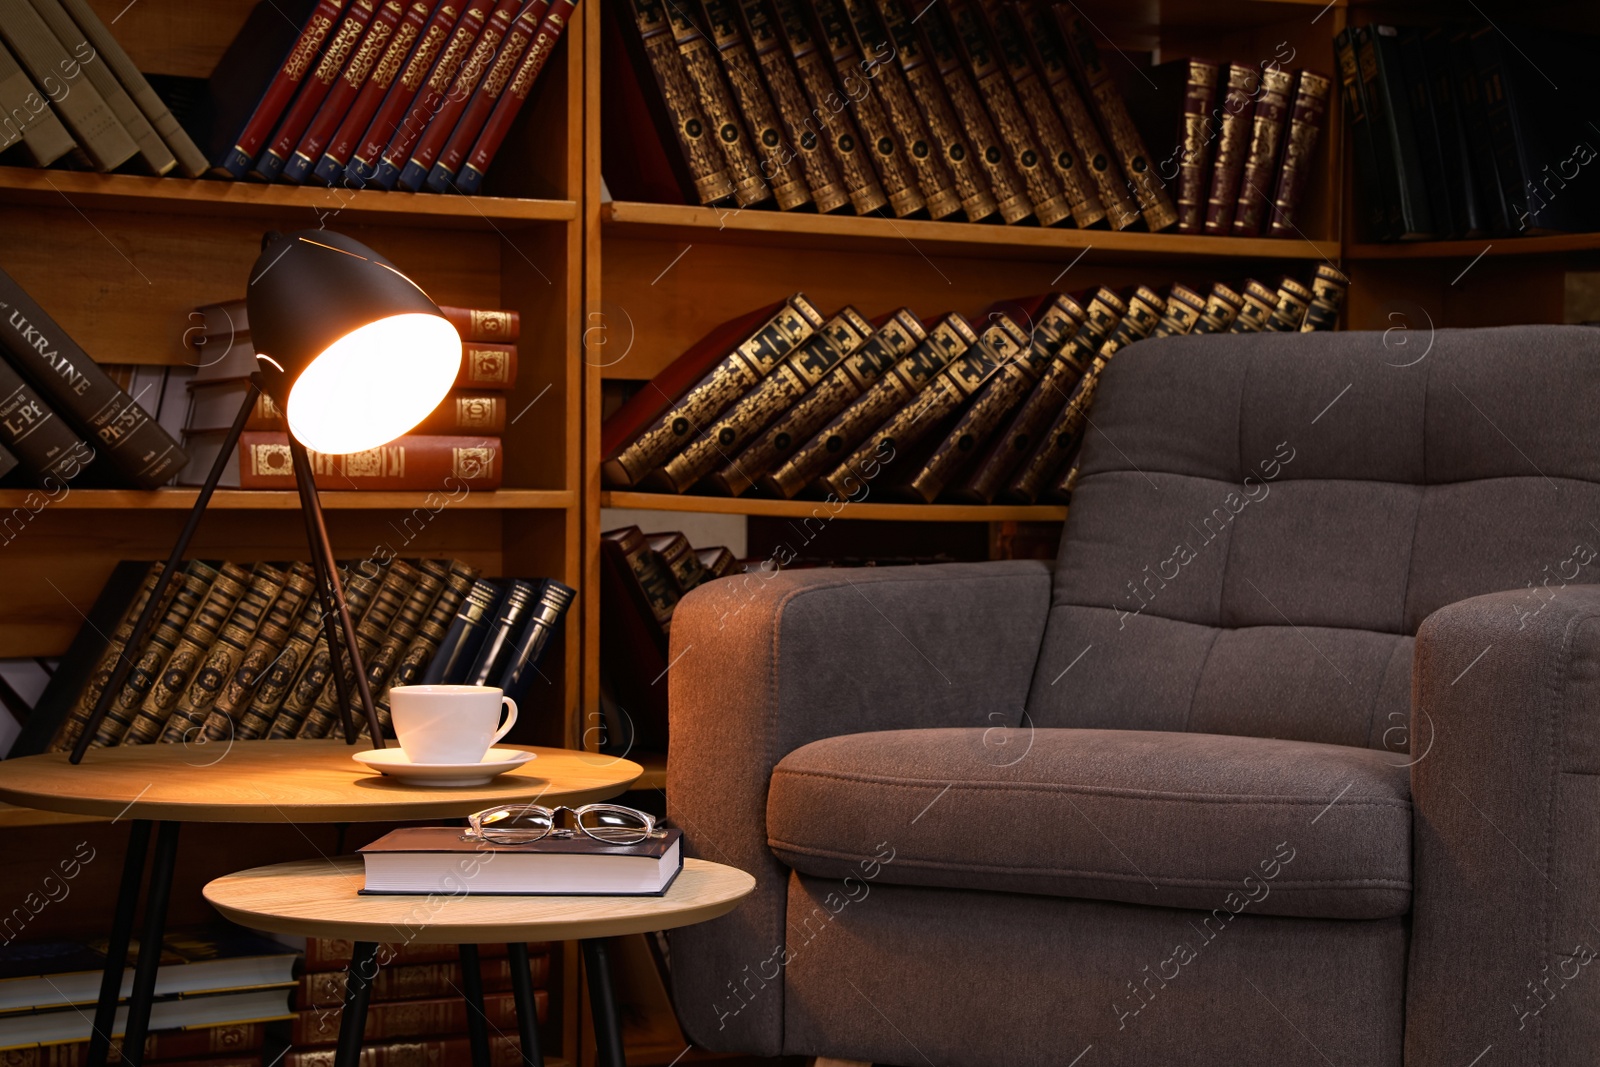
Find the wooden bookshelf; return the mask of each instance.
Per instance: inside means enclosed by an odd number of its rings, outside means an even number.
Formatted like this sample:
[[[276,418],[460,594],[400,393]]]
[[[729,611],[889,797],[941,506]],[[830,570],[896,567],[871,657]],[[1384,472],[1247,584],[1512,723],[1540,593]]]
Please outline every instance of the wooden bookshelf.
[[[781,500],[677,495],[609,490],[601,492],[600,507],[755,516],[798,517],[826,517],[832,519],[882,520],[918,522],[1004,522],[1008,521],[1059,522],[1066,520],[1067,507],[1054,505],[972,505],[893,503],[876,501],[848,502],[836,510],[818,500]]]

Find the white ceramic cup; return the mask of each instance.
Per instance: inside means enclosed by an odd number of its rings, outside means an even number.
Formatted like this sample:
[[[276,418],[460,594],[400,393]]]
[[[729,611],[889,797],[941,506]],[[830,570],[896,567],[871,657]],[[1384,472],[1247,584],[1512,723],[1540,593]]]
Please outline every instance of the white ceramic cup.
[[[390,692],[392,721],[401,749],[413,764],[460,764],[481,762],[489,749],[509,732],[517,721],[517,706],[500,688],[469,685],[413,685],[393,687]],[[500,717],[502,703],[510,711],[501,725]]]

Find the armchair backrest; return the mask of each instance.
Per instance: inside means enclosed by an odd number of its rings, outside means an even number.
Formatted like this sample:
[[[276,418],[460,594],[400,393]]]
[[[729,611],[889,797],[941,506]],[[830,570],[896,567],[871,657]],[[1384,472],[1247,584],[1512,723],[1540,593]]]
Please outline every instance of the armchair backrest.
[[[1139,343],[1115,357],[1101,381],[1057,565],[1051,612],[1028,703],[1033,725],[1180,730],[1297,739],[1404,751],[1410,741],[1411,651],[1417,627],[1429,613],[1453,601],[1496,590],[1527,589],[1521,610],[1534,613],[1566,584],[1600,582],[1600,328],[1528,326],[1436,332],[1276,334],[1165,339]],[[1492,666],[1493,647],[1474,666]]]

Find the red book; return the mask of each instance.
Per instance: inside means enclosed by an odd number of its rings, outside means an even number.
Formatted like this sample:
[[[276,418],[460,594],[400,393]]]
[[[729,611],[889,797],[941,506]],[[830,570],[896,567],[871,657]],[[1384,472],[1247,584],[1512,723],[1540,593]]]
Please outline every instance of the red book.
[[[431,16],[444,0],[412,0],[394,32],[384,53],[372,67],[358,93],[324,148],[321,160],[313,169],[313,175],[328,185],[336,184],[343,173],[345,166],[386,93],[424,32]]]
[[[440,306],[439,311],[457,330],[464,342],[508,343],[516,340],[520,332],[520,314],[514,310],[500,309],[480,309]],[[230,338],[240,347],[246,347],[250,330],[246,300],[241,298],[200,307],[190,314],[190,327],[185,333],[185,342],[191,346],[197,344],[198,338]]]
[[[338,78],[328,93],[283,170],[284,179],[297,184],[304,182],[367,80],[371,72],[389,45],[405,12],[402,0],[384,0]]]
[[[487,73],[500,46],[522,6],[522,0],[499,0],[493,12],[430,118],[426,128],[416,142],[397,180],[399,187],[415,192],[422,188],[437,157],[483,77]]]
[[[455,327],[464,341],[489,342],[512,342],[517,340],[520,333],[520,314],[514,310],[492,309],[468,309],[449,306],[440,306],[441,313]]]
[[[233,145],[217,165],[234,179],[243,179],[250,170],[273,128],[312,65],[324,41],[340,17],[349,0],[321,0],[310,15],[291,49],[267,87]]]
[[[464,342],[461,367],[454,388],[461,389],[496,390],[508,393],[514,386],[517,372],[518,353],[516,344],[500,344],[480,342]]]
[[[571,18],[578,0],[554,0],[507,88],[500,94],[455,179],[457,189],[464,194],[475,194],[480,191],[485,174]],[[453,146],[447,146],[447,155]]]
[[[356,48],[376,10],[376,0],[354,0],[337,27],[329,37],[328,44],[317,64],[303,84],[265,151],[257,161],[253,172],[269,181],[277,178],[352,53]]]
[[[447,41],[409,104],[391,115],[388,100],[374,123],[374,128],[392,130],[387,145],[375,158],[376,164],[370,174],[370,180],[382,188],[392,189],[423,131],[443,104],[446,93],[456,74],[469,55],[494,6],[494,0],[469,0]],[[379,121],[386,119],[393,125],[379,128]],[[364,164],[359,173],[364,177],[369,173]],[[369,129],[368,140],[374,136]]]
[[[426,178],[426,187],[435,192],[447,192],[455,175],[530,43],[536,36],[550,5],[549,0],[528,0],[527,4],[512,23],[498,52],[457,119]]]
[[[413,435],[498,435],[504,432],[507,420],[507,398],[504,393],[452,391],[435,410],[409,432]],[[199,387],[192,391],[193,404],[189,418],[189,430],[202,432],[225,427],[216,416],[226,413],[228,425],[242,398],[243,384],[235,382]],[[246,430],[285,431],[285,418],[270,397],[263,393],[259,396],[245,425]],[[210,412],[210,417],[200,415],[202,401],[210,392],[221,390],[224,398],[232,402],[210,406],[222,410]]]
[[[405,1002],[376,1003],[369,1006],[363,1040],[367,1042],[393,1038],[414,1037],[465,1032],[467,1027],[466,1004],[460,996],[455,997]],[[291,1044],[296,1047],[331,1045],[338,1039],[341,1008],[300,1011],[291,1025]],[[516,1033],[517,1027],[514,998],[510,992],[484,996],[484,1015],[491,1031]],[[542,1022],[548,1011],[548,991],[537,989],[534,993],[537,1015]],[[447,1060],[443,1062],[467,1062],[462,1060]]]
[[[455,3],[445,1],[435,10],[408,59],[402,72],[378,107],[363,134],[359,134],[355,149],[350,155],[347,174],[351,183],[358,186],[374,174],[381,155],[447,42],[451,40],[460,13]],[[332,185],[337,177],[327,179]]]
[[[377,448],[345,455],[309,454],[317,488],[324,490],[368,490],[391,491],[467,490],[482,491],[498,489],[503,478],[502,443],[498,437],[405,435]],[[247,431],[242,435],[235,454],[238,465],[238,489],[294,489],[295,482],[286,433]]]

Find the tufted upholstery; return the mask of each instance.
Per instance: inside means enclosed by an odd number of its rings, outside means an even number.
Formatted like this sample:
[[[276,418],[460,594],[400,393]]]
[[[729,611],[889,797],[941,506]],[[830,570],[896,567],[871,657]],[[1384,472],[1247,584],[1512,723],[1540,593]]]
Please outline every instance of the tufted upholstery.
[[[1600,332],[1584,326],[1439,331],[1424,357],[1422,337],[1388,345],[1382,333],[1312,334],[1291,343],[1270,335],[1170,339],[1140,343],[1118,357],[1106,370],[1056,571],[1050,615],[1027,706],[1035,726],[1106,727],[1238,734],[1402,750],[1408,741],[1413,636],[1424,617],[1451,602],[1493,591],[1600,580],[1600,450],[1594,446],[1593,421],[1600,408]],[[1519,366],[1516,389],[1506,389],[1506,369]],[[1529,589],[1528,612],[1545,601]]]

